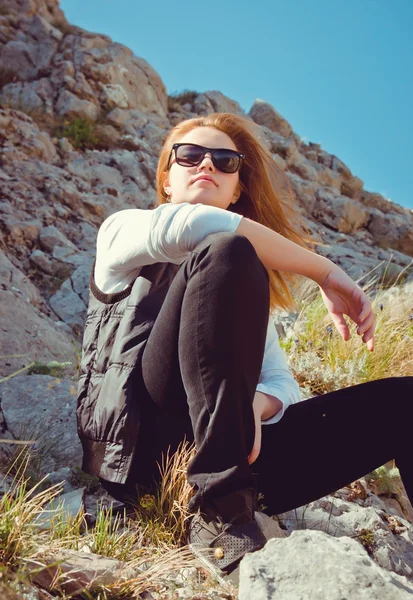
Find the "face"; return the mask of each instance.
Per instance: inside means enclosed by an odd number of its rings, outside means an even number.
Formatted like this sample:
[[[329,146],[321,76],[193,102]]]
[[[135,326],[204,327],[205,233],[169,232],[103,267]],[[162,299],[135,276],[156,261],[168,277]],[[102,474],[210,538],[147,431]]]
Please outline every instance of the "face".
[[[196,166],[182,166],[177,164],[175,160],[175,153],[173,151],[169,170],[164,180],[164,190],[170,194],[168,198],[172,204],[185,202],[194,203],[200,203],[226,209],[231,203],[235,203],[240,196],[239,177],[239,170],[235,173],[223,173],[214,166],[210,153],[207,153],[201,163]],[[177,141],[182,142],[194,143],[211,148],[224,148],[239,151],[229,136],[223,132],[212,127],[199,127],[194,129]],[[212,178],[213,182],[200,179],[194,182],[194,179],[205,174]]]

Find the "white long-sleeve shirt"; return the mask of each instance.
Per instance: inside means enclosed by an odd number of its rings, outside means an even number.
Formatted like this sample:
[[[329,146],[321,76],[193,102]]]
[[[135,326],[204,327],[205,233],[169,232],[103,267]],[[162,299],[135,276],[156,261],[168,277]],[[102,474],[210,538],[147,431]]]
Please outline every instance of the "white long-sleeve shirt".
[[[108,217],[102,224],[98,232],[95,277],[96,286],[104,293],[112,293],[121,291],[135,280],[143,266],[159,262],[169,262],[180,265],[200,241],[209,234],[224,231],[234,232],[237,228],[242,216],[213,206],[185,202],[177,204],[163,204],[152,210],[136,209],[121,210]],[[282,409],[273,417],[261,422],[265,425],[279,422],[288,406],[301,400],[300,389],[289,368],[274,325],[269,318],[262,367],[257,387],[258,391],[277,397],[283,404]]]

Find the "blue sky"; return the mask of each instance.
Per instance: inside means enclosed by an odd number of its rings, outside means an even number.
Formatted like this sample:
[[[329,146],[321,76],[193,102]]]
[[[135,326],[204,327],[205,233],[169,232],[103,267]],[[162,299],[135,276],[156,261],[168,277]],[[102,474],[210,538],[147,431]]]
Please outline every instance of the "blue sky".
[[[135,54],[146,59],[161,77],[169,94],[187,89],[199,91],[218,90],[237,101],[247,113],[257,97],[269,102],[289,121],[295,131],[304,141],[318,143],[328,152],[343,160],[353,173],[364,181],[365,190],[379,193],[396,203],[413,209],[413,143],[413,0],[262,0],[258,2],[210,0],[205,2],[182,0],[155,1],[123,0],[61,0],[61,6],[70,22],[91,31],[107,34],[114,40],[130,47]]]

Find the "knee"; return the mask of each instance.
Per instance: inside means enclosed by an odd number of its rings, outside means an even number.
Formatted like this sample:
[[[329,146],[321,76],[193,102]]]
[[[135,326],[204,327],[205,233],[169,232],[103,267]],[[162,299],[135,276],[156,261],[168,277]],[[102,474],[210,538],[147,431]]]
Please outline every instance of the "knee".
[[[224,259],[232,268],[237,268],[242,271],[244,276],[250,272],[250,269],[255,267],[264,272],[268,281],[268,272],[259,258],[253,245],[246,236],[235,232],[218,232],[209,235],[204,238],[203,243],[207,242],[213,255],[222,262]]]

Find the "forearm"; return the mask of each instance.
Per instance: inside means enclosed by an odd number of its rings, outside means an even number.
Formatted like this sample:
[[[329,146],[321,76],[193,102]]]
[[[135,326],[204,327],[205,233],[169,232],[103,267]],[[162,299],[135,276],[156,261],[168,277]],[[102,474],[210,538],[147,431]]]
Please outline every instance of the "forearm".
[[[241,234],[248,238],[254,247],[262,263],[268,268],[281,271],[285,271],[302,275],[311,279],[320,285],[323,283],[329,272],[333,269],[338,269],[340,268],[328,259],[304,248],[265,226],[243,216],[235,232]]]
[[[258,411],[262,420],[266,420],[274,416],[282,409],[283,405],[279,399],[274,396],[262,392],[256,391],[254,398],[254,406]]]

